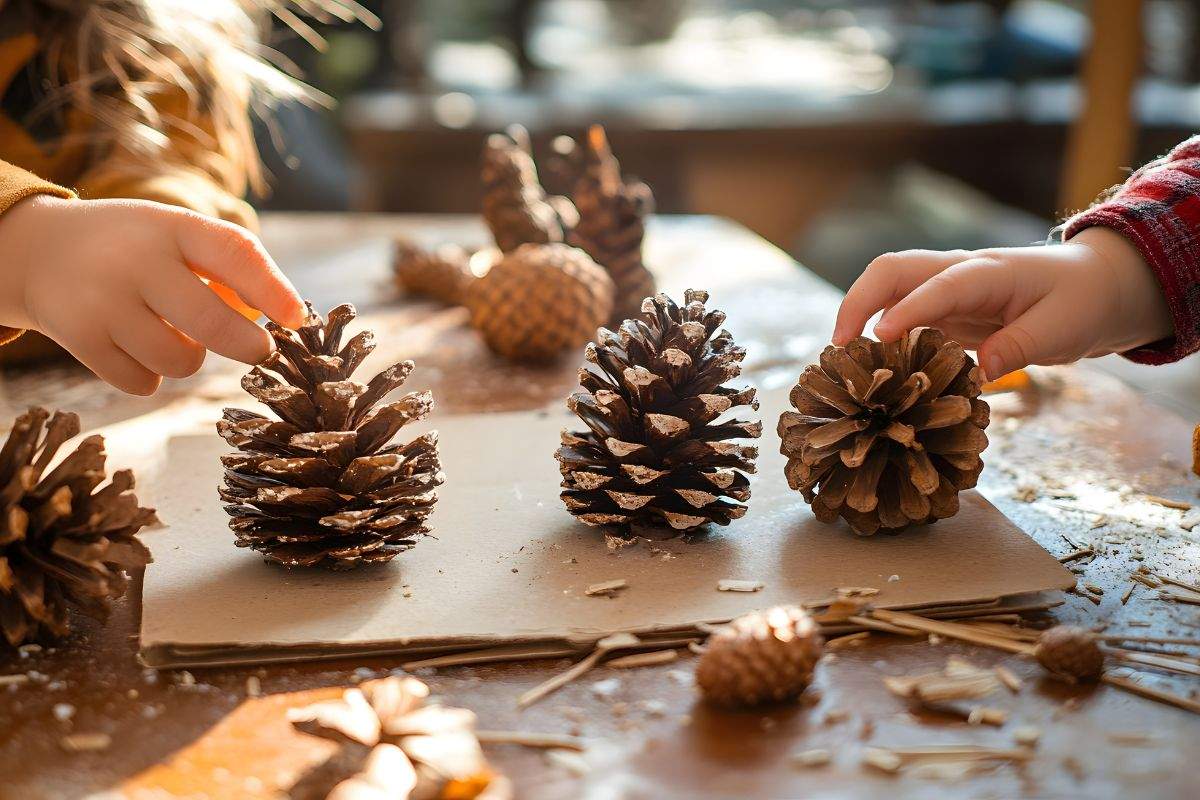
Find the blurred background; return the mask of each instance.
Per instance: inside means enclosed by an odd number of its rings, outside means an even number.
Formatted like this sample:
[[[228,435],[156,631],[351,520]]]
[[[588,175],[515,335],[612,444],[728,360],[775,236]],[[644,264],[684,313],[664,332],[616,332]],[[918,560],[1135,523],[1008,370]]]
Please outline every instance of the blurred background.
[[[356,24],[320,28],[328,46],[320,53],[280,28],[275,44],[313,84],[339,100],[334,110],[289,109],[261,139],[276,189],[261,205],[273,209],[440,212],[476,212],[479,202],[477,159],[485,135],[515,122],[528,127],[540,156],[558,133],[577,135],[591,122],[604,123],[625,169],[652,185],[660,212],[720,214],[735,219],[785,249],[816,272],[845,289],[875,254],[908,247],[965,248],[1043,241],[1056,223],[1139,165],[1200,128],[1200,7],[1188,0],[1005,1],[861,0],[374,0],[363,4],[384,21],[378,32]]]

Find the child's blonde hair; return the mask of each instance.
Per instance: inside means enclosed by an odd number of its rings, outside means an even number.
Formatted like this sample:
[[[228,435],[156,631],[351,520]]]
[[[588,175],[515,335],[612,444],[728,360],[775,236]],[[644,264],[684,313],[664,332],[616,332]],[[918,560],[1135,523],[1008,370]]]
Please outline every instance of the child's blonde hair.
[[[238,191],[248,183],[258,191],[263,188],[262,171],[254,141],[248,107],[260,112],[280,100],[322,101],[323,96],[276,67],[281,60],[259,38],[273,14],[307,40],[319,46],[321,37],[304,21],[304,15],[323,21],[360,19],[374,26],[379,22],[353,0],[0,0],[0,6],[23,4],[39,38],[48,93],[38,112],[77,109],[91,118],[86,134],[88,146],[104,152],[118,147],[128,158],[156,160],[175,157],[171,141],[190,140],[209,157],[199,166],[228,188]]]

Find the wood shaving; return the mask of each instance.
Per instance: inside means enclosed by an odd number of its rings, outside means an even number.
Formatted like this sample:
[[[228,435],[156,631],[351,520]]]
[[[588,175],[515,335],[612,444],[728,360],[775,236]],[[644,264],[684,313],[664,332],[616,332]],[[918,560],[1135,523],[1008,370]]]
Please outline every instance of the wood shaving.
[[[674,649],[662,650],[633,654],[612,659],[606,662],[605,666],[616,668],[632,668],[672,663],[678,659],[678,651]]]
[[[791,759],[796,765],[809,768],[827,765],[831,762],[832,756],[829,750],[825,749],[811,749],[794,754]]]
[[[103,751],[108,749],[112,742],[111,736],[103,733],[74,733],[61,738],[59,743],[62,748],[68,752],[78,753]]]
[[[977,725],[990,725],[998,727],[1003,726],[1007,721],[1009,717],[1009,712],[1003,709],[982,706],[973,708],[969,713],[967,719],[968,724]]]
[[[1192,509],[1193,505],[1189,502],[1176,500],[1151,494],[1143,495],[1143,499],[1148,502],[1165,507],[1180,510],[1187,511]]]
[[[1032,726],[1022,726],[1012,730],[1012,735],[1014,742],[1024,747],[1036,747],[1040,741],[1041,736],[1041,732],[1039,728]]]
[[[827,651],[837,651],[852,646],[857,646],[863,644],[870,635],[869,631],[865,631],[832,638],[826,642],[825,647]]]
[[[993,671],[999,681],[1013,693],[1018,693],[1022,686],[1022,682],[1020,678],[1008,668],[1001,665],[995,667]]]
[[[717,590],[724,592],[741,592],[748,593],[757,592],[764,588],[765,584],[761,581],[749,580],[727,579],[720,579],[717,584]]]
[[[477,730],[476,737],[481,744],[511,744],[529,747],[567,750],[581,752],[586,748],[582,738],[564,734],[530,732],[507,730]]]
[[[903,762],[901,758],[892,751],[881,748],[865,748],[862,755],[862,763],[866,766],[890,774],[895,774],[901,769]]]
[[[579,753],[570,750],[558,749],[551,749],[546,752],[546,760],[552,765],[561,768],[576,777],[584,777],[590,773],[591,767]]]
[[[628,582],[624,579],[616,579],[589,585],[585,590],[585,595],[590,596],[601,596],[612,597],[618,592],[628,587]]]

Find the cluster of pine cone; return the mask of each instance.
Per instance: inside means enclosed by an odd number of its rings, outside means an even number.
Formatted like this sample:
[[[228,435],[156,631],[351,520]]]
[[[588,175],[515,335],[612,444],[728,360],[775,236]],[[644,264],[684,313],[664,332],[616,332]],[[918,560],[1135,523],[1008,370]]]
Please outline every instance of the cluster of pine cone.
[[[407,241],[398,242],[393,267],[398,284],[410,293],[470,308],[472,324],[492,351],[513,361],[547,362],[584,344],[601,324],[619,325],[623,319],[637,314],[644,299],[654,294],[654,279],[643,263],[644,224],[653,207],[653,197],[645,183],[624,179],[602,128],[594,125],[582,147],[568,137],[559,137],[554,165],[556,175],[567,188],[567,195],[548,195],[541,183],[527,132],[518,127],[490,136],[484,146],[481,169],[483,215],[497,247],[471,255],[461,248],[445,245],[430,251]]]

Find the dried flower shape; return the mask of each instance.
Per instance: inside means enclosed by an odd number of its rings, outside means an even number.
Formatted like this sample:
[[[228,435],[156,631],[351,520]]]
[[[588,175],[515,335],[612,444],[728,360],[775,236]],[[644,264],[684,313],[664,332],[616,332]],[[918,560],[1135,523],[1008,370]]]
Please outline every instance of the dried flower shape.
[[[582,251],[562,244],[534,245],[529,243],[506,255],[483,276],[470,285],[467,295],[473,325],[493,351],[515,361],[549,361],[587,341],[608,318],[612,308],[613,287],[608,275]]]
[[[1073,626],[1059,625],[1044,631],[1039,637],[1033,655],[1047,671],[1073,681],[1091,681],[1099,677],[1104,668],[1104,654],[1095,636],[1088,630]]]
[[[758,407],[754,388],[735,389],[722,384],[738,376],[745,353],[721,327],[725,314],[706,310],[707,292],[688,289],[683,308],[663,294],[645,300],[640,318],[625,321],[616,333],[602,329],[596,342],[588,345],[580,375],[582,390],[568,398],[568,406],[589,428],[581,432],[563,431],[557,455],[563,477],[561,497],[572,514],[589,525],[664,524],[678,530],[689,530],[713,522],[723,525],[744,515],[750,491],[747,473],[754,473],[757,449],[731,440],[759,437],[762,422],[728,419],[725,414],[740,406]]]
[[[482,158],[481,177],[483,188],[483,216],[495,239],[497,246],[506,253],[524,244],[560,243],[567,240],[567,232],[564,226],[572,221],[573,211],[566,208],[565,198],[558,198],[551,202],[539,182],[535,163],[531,155],[527,133],[518,126],[514,126],[505,134],[493,134],[486,140]]]
[[[922,524],[952,516],[958,512],[958,492],[975,486],[983,465],[980,454],[987,444],[988,406],[981,398],[978,370],[963,348],[933,328],[918,328],[895,343],[883,344],[860,336],[844,347],[826,347],[818,364],[807,367],[790,396],[796,411],[782,413],[778,426],[782,453],[788,458],[785,473],[790,486],[802,492],[817,518],[828,523],[841,516],[861,535],[898,531],[912,524]]]
[[[823,640],[818,625],[802,608],[782,606],[744,615],[718,630],[709,637],[696,669],[697,684],[706,698],[718,705],[735,708],[782,702],[798,697],[811,682],[815,667],[823,653]]]
[[[415,366],[410,360],[395,364],[363,384],[349,378],[375,346],[374,333],[364,330],[342,344],[343,329],[356,315],[353,305],[340,305],[329,312],[327,322],[309,306],[309,315],[297,332],[268,323],[277,350],[242,378],[242,388],[277,414],[278,420],[243,409],[226,409],[217,426],[220,435],[240,451],[221,458],[226,470],[221,492],[239,546],[256,548],[270,561],[291,567],[320,565],[338,569],[352,568],[364,562],[387,562],[429,532],[425,523],[436,501],[435,487],[443,482],[435,431],[403,444],[389,444],[405,424],[425,417],[434,407],[430,392],[412,392],[393,402],[375,407],[391,392],[401,386]]]
[[[0,626],[8,643],[15,646],[42,636],[63,637],[69,633],[68,609],[72,607],[101,621],[106,618],[112,601],[124,594],[130,572],[151,562],[150,553],[134,535],[143,527],[157,521],[153,510],[140,507],[133,491],[134,479],[131,470],[117,471],[105,486],[105,457],[103,437],[95,435],[84,438],[77,448],[47,472],[62,444],[80,432],[78,415],[33,408],[16,419],[0,454],[0,499],[4,521],[0,529]]]
[[[465,294],[468,286],[474,279],[469,266],[470,258],[468,252],[458,245],[446,244],[429,250],[407,240],[397,240],[395,248],[393,271],[398,285],[407,292],[416,295],[425,296],[453,305],[465,303]]]
[[[512,797],[511,785],[505,777],[495,772],[486,760],[475,733],[475,715],[467,709],[425,704],[430,691],[425,683],[410,677],[390,677],[366,682],[344,692],[341,698],[289,711],[288,718],[300,730],[338,742],[343,750],[330,760],[335,769],[332,775],[321,774],[319,778],[333,789],[324,795],[330,800],[406,800],[410,798],[453,798],[457,800],[507,800]],[[305,786],[307,796],[316,787]]]
[[[612,153],[602,125],[591,126],[584,147],[560,153],[561,158],[573,161],[577,176],[573,184],[571,196],[578,213],[578,222],[567,241],[584,250],[610,274],[616,287],[613,325],[638,313],[643,299],[655,293],[655,280],[643,263],[643,244],[646,218],[653,212],[653,196],[649,187],[641,181],[626,181],[621,175],[619,163]],[[560,141],[555,144],[561,150],[565,145]]]

